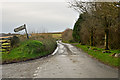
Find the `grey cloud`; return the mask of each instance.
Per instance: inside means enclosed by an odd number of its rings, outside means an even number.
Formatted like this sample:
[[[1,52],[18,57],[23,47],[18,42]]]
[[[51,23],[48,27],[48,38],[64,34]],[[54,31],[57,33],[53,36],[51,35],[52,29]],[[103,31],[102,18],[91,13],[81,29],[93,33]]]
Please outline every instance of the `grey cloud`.
[[[13,29],[16,27],[25,23],[28,25],[29,32],[36,30],[39,32],[42,32],[42,29],[46,29],[46,31],[51,32],[58,31],[62,31],[67,28],[72,28],[74,23],[78,16],[78,13],[73,11],[72,9],[66,7],[69,6],[64,2],[46,2],[42,3],[44,2],[35,3],[29,2],[31,3],[27,2],[29,3],[3,3],[3,12],[2,10],[3,14],[3,20],[2,18],[3,24],[2,31],[5,32],[13,32]]]

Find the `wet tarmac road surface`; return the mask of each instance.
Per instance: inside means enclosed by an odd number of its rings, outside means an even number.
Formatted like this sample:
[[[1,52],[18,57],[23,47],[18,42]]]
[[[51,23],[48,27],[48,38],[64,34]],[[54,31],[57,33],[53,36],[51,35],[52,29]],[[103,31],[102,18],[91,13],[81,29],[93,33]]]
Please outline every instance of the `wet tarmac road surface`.
[[[118,70],[110,67],[101,63],[96,60],[93,59],[86,54],[88,53],[84,53],[82,50],[75,47],[70,44],[62,43],[63,42],[58,42],[58,47],[55,52],[51,55],[50,56],[39,59],[34,60],[25,62],[16,63],[12,64],[8,64],[2,65],[2,77],[5,78],[117,78],[118,76]]]

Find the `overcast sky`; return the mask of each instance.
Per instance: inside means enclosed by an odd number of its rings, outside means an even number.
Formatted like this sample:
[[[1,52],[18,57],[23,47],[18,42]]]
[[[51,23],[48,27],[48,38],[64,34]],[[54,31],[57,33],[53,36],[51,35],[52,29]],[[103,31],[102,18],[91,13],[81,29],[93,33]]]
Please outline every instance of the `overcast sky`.
[[[79,14],[72,9],[67,7],[69,6],[68,5],[66,1],[62,1],[64,2],[10,2],[2,3],[2,32],[7,32],[7,33],[11,32],[13,33],[14,28],[21,26],[23,24],[27,24],[28,33],[29,32],[59,32],[63,31],[67,28],[73,28],[74,24],[77,19],[79,15]],[[20,32],[23,33],[24,33],[24,31]]]

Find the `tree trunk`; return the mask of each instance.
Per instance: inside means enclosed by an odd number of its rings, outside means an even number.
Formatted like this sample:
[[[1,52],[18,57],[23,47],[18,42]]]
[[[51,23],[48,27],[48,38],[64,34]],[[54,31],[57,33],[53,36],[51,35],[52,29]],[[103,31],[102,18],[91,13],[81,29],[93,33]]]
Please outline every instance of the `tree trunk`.
[[[108,24],[106,16],[104,17],[105,21],[105,43],[104,47],[105,45],[105,50],[109,50],[108,44],[109,32],[109,24]]]
[[[118,49],[120,49],[120,22],[119,24],[120,20],[120,9],[119,7],[118,19]],[[119,1],[119,3],[120,3],[120,2]]]
[[[109,29],[107,27],[105,30],[105,50],[109,50],[108,43],[109,31]]]
[[[93,30],[91,30],[90,37],[90,46],[91,46],[95,45],[93,43],[94,40],[93,39],[93,33],[94,35]]]

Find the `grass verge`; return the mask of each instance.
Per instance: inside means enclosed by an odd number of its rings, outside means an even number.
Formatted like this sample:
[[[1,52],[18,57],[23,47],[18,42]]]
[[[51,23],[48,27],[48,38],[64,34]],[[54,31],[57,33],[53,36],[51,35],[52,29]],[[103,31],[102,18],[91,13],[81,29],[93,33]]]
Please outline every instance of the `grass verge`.
[[[55,41],[53,46],[53,44],[54,43],[50,41],[50,42],[47,41],[47,43],[49,43],[51,42],[52,43],[50,44],[44,44],[43,42],[36,40],[25,40],[27,41],[20,42],[19,46],[15,48],[12,49],[9,54],[4,53],[3,55],[2,53],[2,64],[16,62],[25,61],[31,59],[37,58],[48,55],[49,54],[53,52],[55,48]],[[50,49],[48,49],[48,45],[52,48]]]
[[[120,61],[119,63],[120,59],[120,58],[116,57],[118,58],[111,56],[113,53],[120,53],[120,50],[110,50],[111,53],[103,53],[101,52],[105,50],[100,48],[95,47],[91,47],[87,45],[85,45],[75,44],[76,47],[80,48],[91,56],[95,58],[101,62],[110,66],[118,68],[119,66],[120,68]]]

